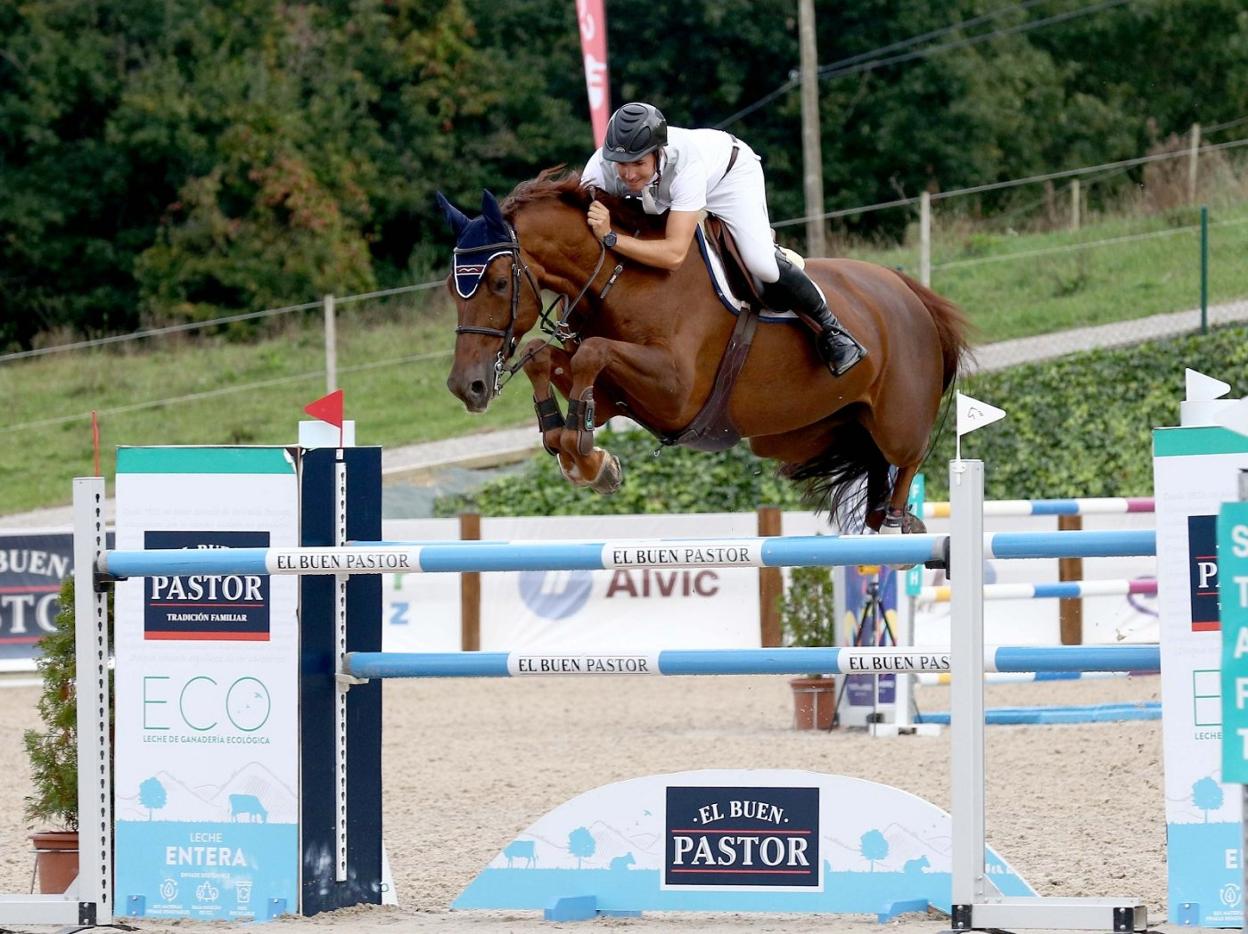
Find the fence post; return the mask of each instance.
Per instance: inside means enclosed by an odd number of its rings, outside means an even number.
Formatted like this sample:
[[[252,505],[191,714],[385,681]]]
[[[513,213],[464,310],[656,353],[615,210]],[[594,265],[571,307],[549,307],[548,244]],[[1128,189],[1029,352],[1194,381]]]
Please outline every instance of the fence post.
[[[1200,213],[1200,296],[1201,318],[1201,334],[1208,334],[1208,261],[1209,255],[1208,232],[1208,205],[1202,205]]]
[[[782,573],[780,567],[764,567],[759,569],[760,643],[762,647],[779,647],[782,643],[782,637],[779,610],[779,602],[783,588]],[[782,527],[782,513],[778,507],[764,506],[757,509],[757,528],[759,537],[780,536]]]
[[[1081,209],[1081,184],[1079,178],[1074,178],[1071,183],[1071,222],[1070,229],[1077,232],[1080,228],[1081,219],[1080,217]]]
[[[931,197],[929,192],[925,191],[920,194],[920,241],[919,274],[920,282],[925,286],[931,287]]]
[[[1083,643],[1082,611],[1083,607],[1083,598],[1062,598],[1059,603],[1060,639],[1062,645],[1079,645]],[[1083,565],[1080,557],[1059,558],[1059,580],[1064,581],[1079,581],[1083,579]],[[1058,527],[1060,531],[1083,530],[1082,516],[1077,515],[1059,515],[1058,520]]]
[[[1198,162],[1201,134],[1201,127],[1200,123],[1194,123],[1191,128],[1191,135],[1189,151],[1188,176],[1188,200],[1193,203],[1196,199],[1198,176]]]
[[[462,572],[460,576],[461,580],[461,650],[466,651],[480,651],[480,617],[481,593],[480,572]],[[461,513],[459,519],[461,540],[480,540],[480,515],[476,513]]]
[[[333,294],[326,294],[323,299],[326,379],[326,393],[332,393],[337,389],[336,362],[336,325],[335,300]]]

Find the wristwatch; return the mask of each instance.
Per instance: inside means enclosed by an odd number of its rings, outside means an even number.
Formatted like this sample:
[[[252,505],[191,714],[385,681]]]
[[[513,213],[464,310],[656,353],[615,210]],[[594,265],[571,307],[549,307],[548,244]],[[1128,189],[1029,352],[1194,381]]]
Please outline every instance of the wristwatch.
[[[604,247],[609,249],[615,247],[618,239],[618,237],[615,231],[609,231],[606,235],[602,237],[601,241]]]

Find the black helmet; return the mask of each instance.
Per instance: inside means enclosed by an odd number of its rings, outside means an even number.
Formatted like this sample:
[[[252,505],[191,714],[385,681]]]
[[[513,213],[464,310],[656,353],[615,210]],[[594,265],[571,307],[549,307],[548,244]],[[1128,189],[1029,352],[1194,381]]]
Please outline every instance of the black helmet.
[[[608,124],[602,149],[604,159],[615,162],[633,162],[666,144],[668,133],[667,123],[662,113],[652,105],[640,102],[630,102],[619,108],[612,116]]]

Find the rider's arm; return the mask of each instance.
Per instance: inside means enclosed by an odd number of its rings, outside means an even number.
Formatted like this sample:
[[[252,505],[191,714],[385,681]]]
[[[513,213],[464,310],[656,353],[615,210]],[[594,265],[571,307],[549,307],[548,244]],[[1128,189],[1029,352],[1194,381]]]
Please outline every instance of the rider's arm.
[[[660,239],[641,239],[617,232],[618,239],[612,251],[642,264],[675,271],[683,263],[693,239],[699,216],[699,211],[668,211],[664,238]]]

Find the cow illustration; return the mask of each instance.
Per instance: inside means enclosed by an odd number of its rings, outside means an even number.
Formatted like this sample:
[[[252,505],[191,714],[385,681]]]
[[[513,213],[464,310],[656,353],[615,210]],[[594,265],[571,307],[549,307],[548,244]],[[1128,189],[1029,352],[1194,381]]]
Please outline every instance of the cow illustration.
[[[232,821],[242,822],[242,818],[246,815],[246,822],[262,822],[267,823],[267,811],[256,796],[248,794],[230,794],[229,799]]]
[[[502,852],[506,859],[508,868],[513,868],[513,861],[523,861],[526,868],[534,868],[536,863],[535,840],[514,840],[506,846]]]
[[[614,857],[610,862],[609,867],[610,871],[625,871],[631,866],[635,864],[634,856],[631,851],[622,855]]]

